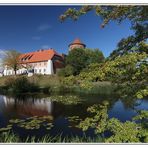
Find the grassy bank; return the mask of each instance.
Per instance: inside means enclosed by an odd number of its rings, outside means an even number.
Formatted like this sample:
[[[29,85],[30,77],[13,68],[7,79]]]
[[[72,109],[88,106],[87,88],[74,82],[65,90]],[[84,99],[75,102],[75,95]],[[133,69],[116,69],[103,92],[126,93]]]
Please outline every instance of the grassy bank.
[[[54,137],[49,135],[47,135],[41,138],[32,137],[28,137],[24,139],[21,139],[18,135],[11,132],[4,132],[6,133],[1,133],[0,136],[0,143],[101,143],[105,141],[100,137],[99,136],[95,138],[86,137],[85,135],[81,137],[75,136],[67,137],[63,137],[60,135]]]
[[[55,76],[41,75],[33,75],[32,77],[24,76],[22,77],[25,77],[31,82],[35,83],[39,86],[41,87],[51,85],[58,85],[60,82],[60,80],[58,76],[54,75]],[[6,85],[6,81],[13,78],[18,78],[23,76],[3,76],[5,77],[0,77],[0,86],[5,86]]]
[[[39,75],[35,75],[31,77],[23,76],[9,76],[1,77],[0,80],[0,92],[3,93],[37,93],[44,92],[48,93],[50,92],[50,88],[55,86],[59,86],[59,80],[57,76],[47,76]]]
[[[31,77],[23,76],[9,76],[1,77],[0,80],[0,92],[3,93],[37,93],[35,92],[42,93],[64,93],[76,93],[95,94],[112,94],[114,89],[114,88],[110,82],[98,82],[94,83],[92,89],[90,90],[83,88],[82,88],[78,85],[69,86],[61,83],[62,78],[59,77],[55,75],[51,76],[43,75],[35,75]]]

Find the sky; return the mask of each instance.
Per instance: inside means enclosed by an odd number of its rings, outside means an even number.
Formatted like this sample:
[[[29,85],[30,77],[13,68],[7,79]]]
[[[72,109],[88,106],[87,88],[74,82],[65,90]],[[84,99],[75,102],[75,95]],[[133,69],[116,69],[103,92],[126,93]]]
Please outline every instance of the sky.
[[[94,11],[90,12],[84,16],[80,17],[80,19],[76,21],[69,19],[61,23],[59,20],[59,16],[65,12],[68,8],[73,6],[67,6],[0,6],[0,54],[7,50],[14,49],[22,53],[24,53],[38,50],[39,49],[43,49],[54,48],[57,52],[68,54],[68,46],[75,38],[79,38],[82,42],[86,44],[87,48],[99,48],[103,52],[105,57],[108,57],[112,51],[116,48],[117,44],[121,39],[133,34],[134,31],[130,30],[131,23],[127,20],[123,21],[119,26],[116,22],[111,22],[104,28],[100,27],[102,21],[101,18],[96,15]],[[77,5],[77,9],[79,8]]]

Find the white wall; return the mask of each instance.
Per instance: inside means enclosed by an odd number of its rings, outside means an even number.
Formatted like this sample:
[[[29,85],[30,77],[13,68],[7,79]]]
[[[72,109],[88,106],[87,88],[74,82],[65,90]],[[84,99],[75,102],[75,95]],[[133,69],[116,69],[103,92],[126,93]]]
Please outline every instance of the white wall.
[[[13,75],[15,74],[14,70],[12,69],[6,69],[8,68],[4,69],[4,76]],[[20,74],[26,71],[26,69],[24,68],[17,70],[16,73],[17,74]]]
[[[52,60],[48,60],[47,65],[46,74],[50,74],[48,75],[54,74],[53,68],[53,64]]]
[[[50,75],[54,74],[53,65],[53,64],[52,60],[48,60],[47,65],[45,66],[35,66],[34,68],[34,72],[37,74],[45,74]],[[14,70],[6,68],[5,68],[4,72],[4,76],[9,75],[14,75],[15,74]],[[18,70],[17,70],[16,74],[21,74],[23,73],[28,69],[22,68]]]
[[[14,75],[15,74],[13,70],[11,69],[5,69],[4,72],[4,76],[10,75]]]

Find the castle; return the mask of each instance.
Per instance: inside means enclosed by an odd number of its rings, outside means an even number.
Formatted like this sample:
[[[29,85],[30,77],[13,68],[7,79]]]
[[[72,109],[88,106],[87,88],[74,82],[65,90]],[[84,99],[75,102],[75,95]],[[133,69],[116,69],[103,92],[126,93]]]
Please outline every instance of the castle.
[[[21,54],[18,59],[21,66],[19,67],[21,68],[16,71],[16,74],[20,75],[21,74],[30,74],[30,75],[34,74],[38,74],[49,75],[56,74],[58,70],[64,67],[64,55],[62,54],[57,53],[54,49],[41,49],[34,52],[24,53],[26,54]],[[69,52],[76,48],[85,48],[86,46],[85,44],[80,41],[80,39],[76,39],[71,43],[70,43],[68,47],[69,47]],[[14,70],[6,65],[4,69],[3,74],[4,76],[9,75],[13,75],[15,74]]]

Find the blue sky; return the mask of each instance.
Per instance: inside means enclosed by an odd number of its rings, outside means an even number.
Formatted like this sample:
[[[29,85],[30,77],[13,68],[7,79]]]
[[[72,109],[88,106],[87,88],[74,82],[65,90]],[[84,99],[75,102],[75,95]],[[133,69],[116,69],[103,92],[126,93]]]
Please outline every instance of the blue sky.
[[[0,50],[4,50],[15,49],[18,51],[23,53],[37,50],[41,48],[54,48],[57,52],[62,53],[68,53],[68,46],[75,38],[79,38],[85,43],[88,48],[99,48],[104,54],[106,58],[111,52],[115,49],[117,44],[121,39],[133,34],[133,32],[130,28],[130,22],[126,20],[119,25],[113,21],[103,29],[100,27],[101,21],[100,17],[96,16],[94,12],[90,12],[86,15],[82,16],[78,21],[74,21],[69,19],[62,23],[59,21],[59,17],[65,10],[72,6],[0,6]]]

